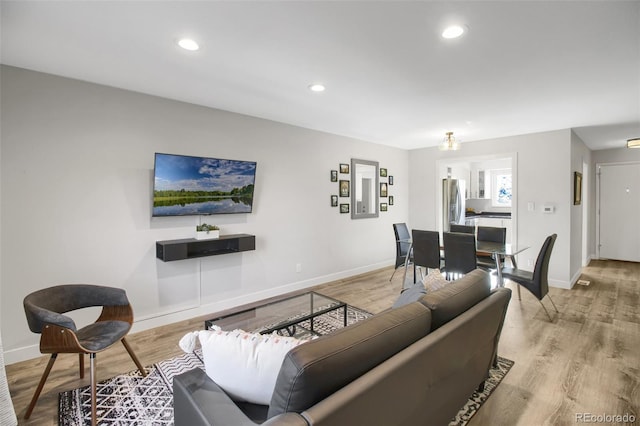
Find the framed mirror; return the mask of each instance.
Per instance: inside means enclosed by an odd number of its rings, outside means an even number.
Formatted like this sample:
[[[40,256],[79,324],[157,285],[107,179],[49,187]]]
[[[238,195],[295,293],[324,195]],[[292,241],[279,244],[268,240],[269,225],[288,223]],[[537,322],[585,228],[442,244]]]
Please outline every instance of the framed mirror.
[[[351,159],[351,180],[352,184],[351,193],[351,219],[371,218],[378,217],[379,213],[378,209],[379,195],[378,191],[379,185],[379,163],[375,161],[356,159]]]

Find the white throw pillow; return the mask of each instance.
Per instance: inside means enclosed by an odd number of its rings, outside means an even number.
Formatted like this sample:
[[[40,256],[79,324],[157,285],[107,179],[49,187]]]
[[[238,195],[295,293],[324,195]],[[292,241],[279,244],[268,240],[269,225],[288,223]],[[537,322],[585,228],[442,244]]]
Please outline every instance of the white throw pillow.
[[[430,270],[426,277],[424,278],[423,283],[428,293],[430,293],[446,286],[451,281],[447,281],[440,271],[439,269]]]
[[[211,330],[204,330],[186,335],[181,341],[181,347],[187,352],[193,351],[193,344],[182,344],[194,340],[196,333],[200,341],[202,349],[206,374],[222,388],[232,399],[265,405],[269,405],[275,387],[275,383],[285,355],[289,350],[306,341],[290,337],[286,337],[275,334],[264,335],[246,332],[242,330],[223,331],[216,327]]]

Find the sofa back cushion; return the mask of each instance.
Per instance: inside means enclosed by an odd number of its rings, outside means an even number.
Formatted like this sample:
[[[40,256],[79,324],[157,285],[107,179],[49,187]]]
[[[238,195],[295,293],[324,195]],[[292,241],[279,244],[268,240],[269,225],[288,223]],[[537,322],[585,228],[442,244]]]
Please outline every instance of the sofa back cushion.
[[[431,326],[431,313],[423,304],[415,302],[395,309],[389,310],[294,348],[286,355],[279,373],[269,408],[268,418],[286,412],[301,412],[328,396],[418,340],[428,334]]]
[[[490,295],[491,287],[490,276],[487,272],[477,269],[465,275],[461,278],[433,292],[429,293],[421,298],[420,302],[430,309],[432,314],[431,330],[434,330],[467,310]]]

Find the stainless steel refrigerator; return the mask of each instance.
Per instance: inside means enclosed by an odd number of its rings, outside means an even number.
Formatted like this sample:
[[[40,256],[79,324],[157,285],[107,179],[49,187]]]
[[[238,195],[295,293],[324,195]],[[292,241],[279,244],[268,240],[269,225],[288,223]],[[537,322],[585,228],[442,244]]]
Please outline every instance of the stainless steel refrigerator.
[[[447,178],[442,180],[443,186],[443,232],[449,232],[451,223],[465,225],[465,180]]]

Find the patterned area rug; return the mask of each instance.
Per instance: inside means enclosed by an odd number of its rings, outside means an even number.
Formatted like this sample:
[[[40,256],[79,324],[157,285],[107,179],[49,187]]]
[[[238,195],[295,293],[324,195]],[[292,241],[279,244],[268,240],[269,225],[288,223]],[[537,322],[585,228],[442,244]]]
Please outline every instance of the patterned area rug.
[[[118,426],[165,425],[173,425],[173,406],[172,381],[174,376],[198,367],[204,369],[201,350],[197,349],[193,354],[185,354],[147,367],[148,374],[145,378],[136,370],[124,375],[123,374],[97,384],[97,413],[100,425]],[[91,424],[90,417],[91,410],[90,395],[90,386],[59,393],[59,426],[82,426]],[[465,405],[451,422],[450,426],[465,425],[497,386],[512,366],[513,361],[498,357],[498,368],[492,368],[483,393],[475,392]],[[314,319],[314,330],[322,335],[343,327],[343,312],[341,310],[323,315]],[[370,316],[371,314],[356,308],[349,306],[347,310],[347,325],[352,324]],[[297,337],[308,335],[308,323],[300,323],[296,332]]]

